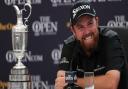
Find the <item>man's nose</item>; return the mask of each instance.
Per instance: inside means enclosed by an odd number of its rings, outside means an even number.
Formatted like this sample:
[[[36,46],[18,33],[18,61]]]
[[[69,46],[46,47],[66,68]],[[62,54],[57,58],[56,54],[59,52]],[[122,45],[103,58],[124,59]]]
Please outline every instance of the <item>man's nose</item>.
[[[87,34],[91,32],[90,31],[87,27],[85,29],[84,27],[83,34]]]

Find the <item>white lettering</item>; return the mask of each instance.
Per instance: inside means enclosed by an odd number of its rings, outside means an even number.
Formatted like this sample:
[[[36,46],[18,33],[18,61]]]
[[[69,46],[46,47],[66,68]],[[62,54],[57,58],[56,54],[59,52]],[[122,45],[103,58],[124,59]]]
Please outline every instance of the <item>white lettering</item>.
[[[115,21],[113,20],[108,21],[107,26],[114,27],[127,27],[128,26],[128,22],[125,20],[125,16],[123,15],[119,16],[113,16],[115,17]]]
[[[65,80],[67,80],[70,81],[68,80],[72,81],[73,79],[74,78],[70,75],[69,74],[66,78],[65,76]]]
[[[55,7],[59,6],[72,5],[77,1],[79,0],[51,0],[52,6]],[[123,0],[86,0],[84,1],[92,2],[96,3],[96,2],[100,3],[113,2],[121,2]]]
[[[47,82],[49,81],[39,81],[37,82],[32,82],[32,84],[31,89],[54,89],[54,85],[51,85]]]
[[[60,0],[52,0],[50,1],[54,4],[52,5],[56,7],[58,4],[59,3],[63,2]]]
[[[66,5],[71,5],[77,1],[78,0],[51,0],[53,8],[54,7]]]
[[[28,62],[26,61],[33,62],[43,62],[43,55],[32,55],[31,51],[27,52],[26,51],[24,58],[21,60],[24,62]],[[6,58],[7,62],[12,63],[12,62],[16,62],[17,60],[15,56],[12,51],[8,51],[6,54]]]
[[[40,19],[40,21],[34,21],[32,25],[32,30],[35,32],[35,36],[44,35],[55,35],[57,33],[58,29],[58,23],[59,22],[55,21],[56,22],[50,21],[50,17],[48,16],[45,17],[41,16]]]
[[[31,78],[32,83],[33,82],[37,82],[41,81],[41,79],[40,75],[32,75]]]
[[[73,12],[73,18],[76,16],[77,12],[83,9],[90,9],[90,5],[83,5],[81,6],[80,6],[75,9],[74,8],[72,14]]]
[[[26,0],[4,0],[4,3],[7,5],[13,5],[15,4],[19,5],[23,5],[28,1]],[[40,0],[31,0],[31,4],[41,4],[43,2]]]

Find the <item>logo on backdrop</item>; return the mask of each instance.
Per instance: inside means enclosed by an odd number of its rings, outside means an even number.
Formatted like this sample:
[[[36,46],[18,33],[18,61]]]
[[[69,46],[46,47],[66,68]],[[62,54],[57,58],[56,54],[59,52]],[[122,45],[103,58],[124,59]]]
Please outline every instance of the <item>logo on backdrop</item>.
[[[52,6],[55,7],[60,6],[71,5],[75,3],[75,2],[79,0],[51,0]]]
[[[117,15],[113,17],[115,18],[114,19],[109,21],[108,20],[107,26],[112,27],[128,27],[128,20],[127,22],[124,15]]]
[[[7,82],[1,81],[0,79],[0,89],[7,89],[7,84],[8,86]]]
[[[31,78],[32,84],[31,85],[31,89],[54,89],[54,85],[50,84],[49,83],[46,79],[46,81],[42,81],[41,78],[41,76],[39,75],[32,75]]]
[[[4,23],[0,22],[0,31],[11,30],[14,25],[15,24],[10,23],[2,24]]]
[[[4,0],[4,3],[7,5],[15,5],[13,4],[24,5],[25,4],[27,0]],[[41,4],[42,2],[42,0],[31,0],[31,4]]]
[[[34,21],[32,25],[32,29],[34,32],[35,37],[36,36],[45,35],[56,35],[58,31],[58,22],[56,21],[52,21],[50,17],[51,16],[40,16],[39,20]]]
[[[41,80],[41,79],[40,75],[32,75],[31,78],[31,89],[54,89],[54,85],[49,83],[47,79],[46,81]],[[0,89],[7,89],[8,82],[5,82],[0,80]]]
[[[51,55],[52,59],[54,63],[54,64],[58,64],[59,62],[60,57],[61,59],[61,55],[63,44],[59,44],[59,46],[58,44],[59,48],[56,48],[52,50]]]
[[[121,1],[123,0],[89,0],[92,2],[116,2]]]
[[[21,60],[24,62],[43,62],[43,55],[33,55],[31,51],[29,51],[25,53],[25,57]],[[6,56],[6,61],[10,63],[14,62],[18,61],[17,60],[12,51],[7,51]]]
[[[69,5],[73,5],[76,1],[80,1],[78,0],[50,0],[52,4],[53,7],[62,6]],[[123,1],[121,0],[87,0],[90,2],[100,2],[98,3],[102,2],[100,3],[105,2],[112,2]]]

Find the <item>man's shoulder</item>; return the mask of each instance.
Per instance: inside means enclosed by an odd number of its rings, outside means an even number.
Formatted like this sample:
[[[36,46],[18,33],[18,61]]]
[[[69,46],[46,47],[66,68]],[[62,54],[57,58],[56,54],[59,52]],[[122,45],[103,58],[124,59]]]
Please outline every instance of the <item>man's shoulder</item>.
[[[69,45],[75,42],[75,37],[72,35],[70,36],[65,40],[64,41],[65,44]]]
[[[118,35],[118,33],[108,28],[100,28],[100,33],[102,36],[109,37],[110,38]]]

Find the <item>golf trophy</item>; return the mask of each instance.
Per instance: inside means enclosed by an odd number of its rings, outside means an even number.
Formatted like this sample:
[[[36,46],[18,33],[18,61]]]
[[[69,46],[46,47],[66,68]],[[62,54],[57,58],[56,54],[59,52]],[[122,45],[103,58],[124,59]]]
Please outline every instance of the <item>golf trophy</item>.
[[[12,43],[14,56],[16,57],[17,61],[16,65],[11,69],[11,72],[9,76],[8,89],[31,89],[31,84],[30,75],[29,75],[27,67],[22,63],[22,58],[23,58],[26,51],[27,42],[28,30],[28,25],[27,27],[26,23],[31,14],[31,2],[28,0],[25,4],[23,9],[20,10],[17,5],[14,5],[15,10],[17,15],[17,22],[15,26],[13,26],[12,31]],[[30,10],[28,15],[25,19],[24,17],[24,22],[22,16],[23,12],[22,14],[23,10],[25,12],[27,11],[26,8],[30,8],[28,9]]]

